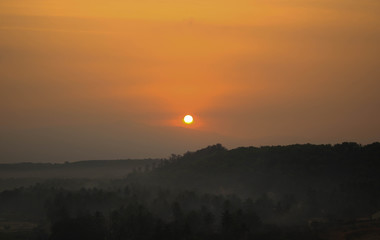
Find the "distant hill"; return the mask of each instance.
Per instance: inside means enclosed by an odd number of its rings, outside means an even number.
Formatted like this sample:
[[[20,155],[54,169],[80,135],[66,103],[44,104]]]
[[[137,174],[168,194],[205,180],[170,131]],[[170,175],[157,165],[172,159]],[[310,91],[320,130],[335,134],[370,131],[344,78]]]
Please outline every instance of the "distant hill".
[[[42,163],[27,163],[5,164],[0,164],[0,178],[38,178],[42,179],[53,178],[87,178],[91,179],[100,178],[121,178],[126,176],[135,169],[144,169],[145,166],[150,165],[160,160],[154,159],[145,159],[141,160],[92,160],[73,162],[68,162],[60,164]]]
[[[162,162],[151,172],[131,175],[130,179],[134,178],[142,181],[172,186],[208,189],[215,189],[235,192],[243,189],[255,191],[260,190],[264,191],[281,190],[289,191],[293,188],[311,186],[325,188],[330,188],[339,183],[352,181],[361,182],[376,181],[380,180],[380,142],[362,146],[356,143],[343,143],[334,145],[314,145],[310,144],[282,146],[250,147],[244,147],[228,150],[219,144],[215,145],[193,152],[187,152],[183,156],[173,155],[171,159]]]
[[[250,147],[244,147],[228,150],[219,144],[208,147],[195,152],[189,152],[181,156],[173,155],[171,159],[160,163],[156,168],[151,171],[143,173],[133,173],[129,175],[128,180],[138,182],[142,184],[181,189],[187,189],[220,194],[237,194],[256,198],[260,197],[276,200],[287,198],[296,198],[299,204],[308,203],[309,208],[315,208],[316,214],[327,211],[321,206],[326,206],[333,211],[338,206],[343,206],[338,210],[369,214],[380,209],[380,143],[375,143],[363,146],[356,143],[345,143],[333,145],[314,145],[310,144],[282,146]]]

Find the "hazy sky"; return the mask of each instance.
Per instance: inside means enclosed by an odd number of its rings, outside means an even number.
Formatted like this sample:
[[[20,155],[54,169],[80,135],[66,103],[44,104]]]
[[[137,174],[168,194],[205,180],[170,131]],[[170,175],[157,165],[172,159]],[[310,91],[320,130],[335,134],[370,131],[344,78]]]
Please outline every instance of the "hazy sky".
[[[173,153],[182,153],[220,142],[227,147],[271,145],[301,143],[336,143],[344,141],[355,141],[363,144],[380,141],[380,0],[193,0],[48,0],[0,0],[0,162],[56,162],[95,159],[166,157]],[[185,126],[180,119],[186,114],[192,114],[196,120],[192,126]]]

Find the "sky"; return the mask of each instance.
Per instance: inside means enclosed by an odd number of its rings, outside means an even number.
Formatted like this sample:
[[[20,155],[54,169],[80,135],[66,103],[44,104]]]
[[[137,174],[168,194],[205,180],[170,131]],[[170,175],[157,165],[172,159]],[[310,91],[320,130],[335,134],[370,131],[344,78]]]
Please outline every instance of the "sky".
[[[380,0],[193,0],[65,0],[0,0],[0,163],[23,162],[58,162],[94,159],[159,158],[194,150],[218,143],[230,148],[242,146],[286,145],[299,143],[332,144],[349,141],[365,144],[380,141]],[[187,114],[194,115],[194,124],[185,125],[181,119]]]

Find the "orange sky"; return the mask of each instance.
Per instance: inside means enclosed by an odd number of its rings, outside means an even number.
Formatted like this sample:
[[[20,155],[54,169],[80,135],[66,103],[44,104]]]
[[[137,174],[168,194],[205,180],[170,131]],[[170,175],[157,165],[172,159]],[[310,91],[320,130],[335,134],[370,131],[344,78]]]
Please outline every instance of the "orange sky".
[[[160,157],[195,149],[219,142],[228,147],[305,143],[335,143],[345,141],[356,141],[363,144],[380,140],[380,93],[380,2],[376,0],[238,0],[234,1],[198,0],[146,0],[140,1],[118,0],[70,0],[66,1],[16,0],[1,0],[0,5],[0,162],[33,161],[49,161],[56,162],[95,159]],[[180,119],[188,113],[195,115],[195,125],[185,126]]]

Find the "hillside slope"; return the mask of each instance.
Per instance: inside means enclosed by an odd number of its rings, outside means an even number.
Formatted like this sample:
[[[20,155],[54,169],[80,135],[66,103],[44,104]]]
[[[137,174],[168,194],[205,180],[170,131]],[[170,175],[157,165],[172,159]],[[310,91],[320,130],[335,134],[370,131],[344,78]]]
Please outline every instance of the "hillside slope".
[[[234,194],[277,201],[284,199],[294,199],[300,208],[306,206],[317,215],[335,214],[341,216],[345,215],[354,216],[368,215],[380,209],[380,147],[380,143],[375,143],[363,146],[355,143],[343,143],[335,145],[314,145],[310,144],[300,145],[257,147],[244,147],[228,150],[219,144],[205,148],[195,152],[189,152],[181,156],[173,155],[171,159],[160,163],[157,167],[147,173],[136,172],[128,176],[128,180],[142,184],[181,189],[187,189],[220,194]]]

